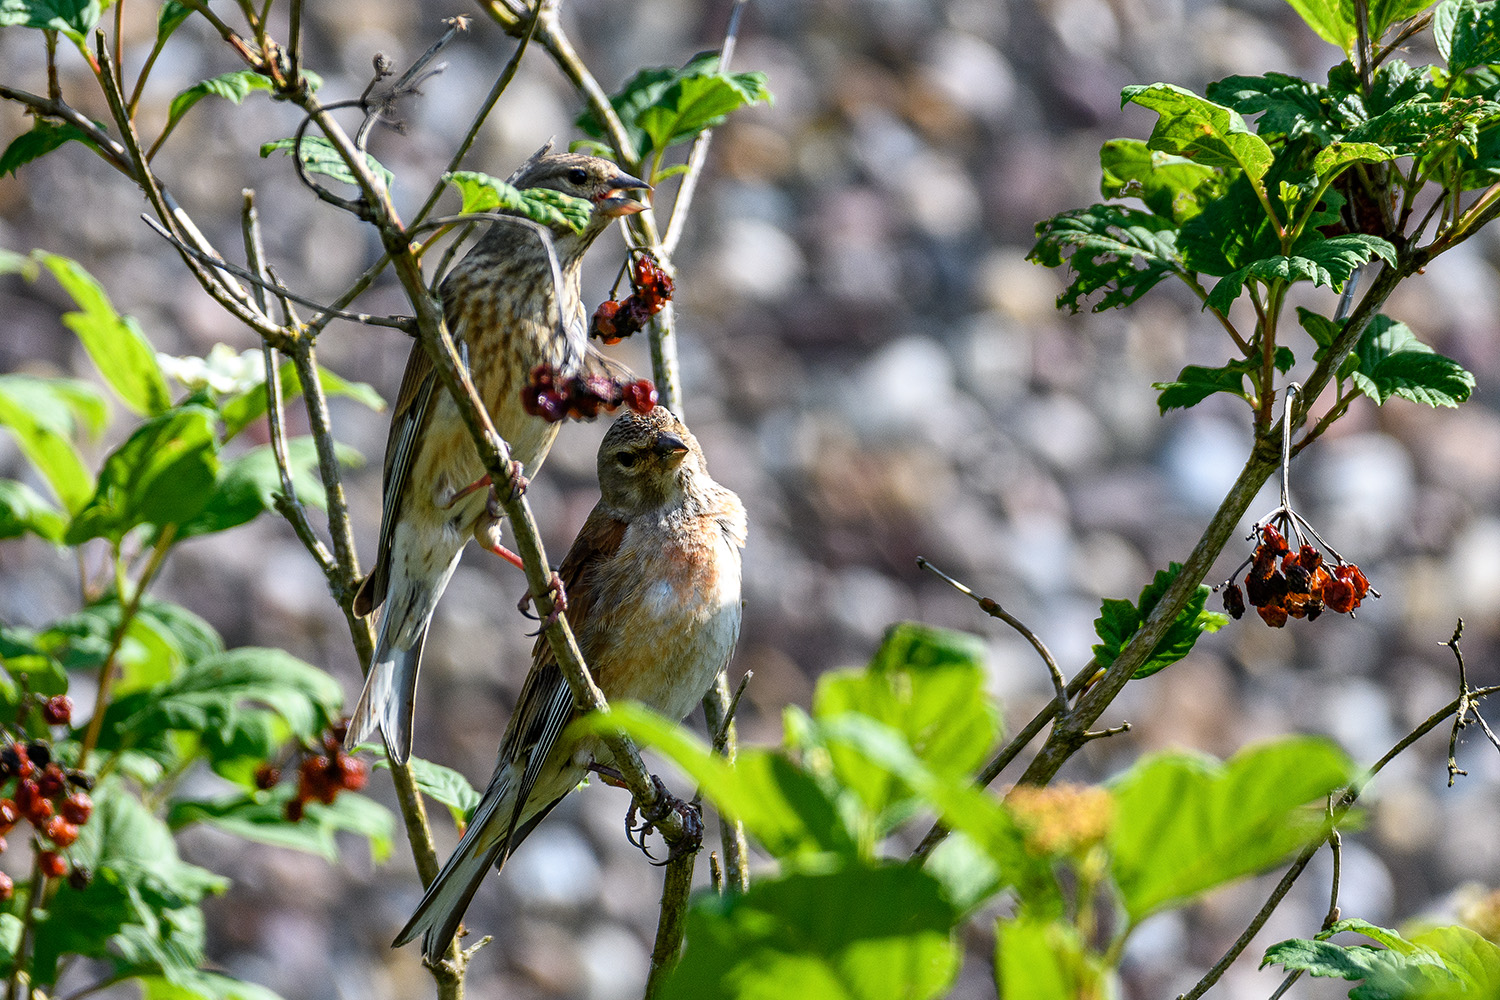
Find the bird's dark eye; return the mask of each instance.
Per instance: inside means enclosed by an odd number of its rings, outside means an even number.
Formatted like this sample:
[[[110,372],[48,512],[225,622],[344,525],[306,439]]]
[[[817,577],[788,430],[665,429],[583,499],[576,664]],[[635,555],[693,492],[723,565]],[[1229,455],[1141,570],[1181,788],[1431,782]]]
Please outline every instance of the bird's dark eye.
[[[619,465],[624,468],[631,468],[636,464],[638,456],[634,453],[629,451],[619,453],[616,459]]]
[[[587,172],[584,168],[576,167],[569,170],[566,176],[568,181],[575,185],[581,185],[585,183],[587,179]]]

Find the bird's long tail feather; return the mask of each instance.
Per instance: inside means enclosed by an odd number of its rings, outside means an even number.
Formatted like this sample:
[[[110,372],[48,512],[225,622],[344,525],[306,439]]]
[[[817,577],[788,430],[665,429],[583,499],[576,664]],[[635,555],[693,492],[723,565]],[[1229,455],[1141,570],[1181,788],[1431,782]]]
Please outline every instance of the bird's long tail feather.
[[[351,748],[368,739],[378,731],[383,738],[394,763],[401,764],[408,759],[412,745],[414,701],[422,652],[427,632],[425,623],[409,648],[399,648],[388,642],[388,631],[383,621],[372,664],[349,724],[345,742]]]
[[[401,946],[421,935],[424,956],[430,961],[437,962],[447,949],[478,887],[491,868],[503,864],[511,844],[506,832],[513,818],[510,774],[501,772],[492,780],[459,844],[427,890],[415,913],[393,942],[393,947]]]

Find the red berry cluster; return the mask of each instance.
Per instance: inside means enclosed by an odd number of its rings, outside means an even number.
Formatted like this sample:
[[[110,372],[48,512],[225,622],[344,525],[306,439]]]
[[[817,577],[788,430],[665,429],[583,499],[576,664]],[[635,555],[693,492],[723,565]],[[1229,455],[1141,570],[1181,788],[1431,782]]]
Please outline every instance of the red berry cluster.
[[[80,826],[86,824],[94,806],[87,792],[94,780],[83,772],[66,769],[52,759],[51,748],[43,739],[23,744],[12,742],[0,750],[0,790],[15,781],[9,797],[0,798],[0,853],[7,849],[5,838],[23,818],[36,833],[37,864],[41,872],[50,879],[69,874],[69,863],[62,853],[78,839]],[[10,899],[14,888],[10,876],[0,873],[0,901]],[[62,725],[71,713],[64,713]],[[54,697],[48,705],[59,701]]]
[[[614,344],[638,331],[671,300],[674,290],[674,282],[649,254],[641,254],[636,259],[633,280],[634,292],[623,301],[610,299],[600,305],[591,320],[590,336],[598,338],[606,344]]]
[[[1289,618],[1317,619],[1325,609],[1341,614],[1353,612],[1368,594],[1378,597],[1357,565],[1338,557],[1331,569],[1316,546],[1303,542],[1294,552],[1279,528],[1267,522],[1258,529],[1259,543],[1247,563],[1250,568],[1244,579],[1244,591],[1232,579],[1222,586],[1224,608],[1236,620],[1246,612],[1246,597],[1270,627],[1283,627]]]
[[[296,797],[287,802],[285,815],[290,822],[299,822],[305,814],[306,803],[314,800],[330,805],[342,790],[359,791],[365,786],[368,776],[368,764],[348,754],[343,747],[348,722],[339,722],[329,728],[322,739],[321,752],[307,753],[300,762]],[[257,787],[267,791],[280,782],[283,770],[278,766],[266,762],[256,769],[255,778]]]
[[[527,413],[555,423],[569,417],[576,419],[593,419],[601,411],[613,413],[624,403],[637,413],[646,414],[657,404],[658,396],[654,385],[647,379],[630,381],[603,375],[562,376],[546,363],[535,366],[522,393],[522,402]]]

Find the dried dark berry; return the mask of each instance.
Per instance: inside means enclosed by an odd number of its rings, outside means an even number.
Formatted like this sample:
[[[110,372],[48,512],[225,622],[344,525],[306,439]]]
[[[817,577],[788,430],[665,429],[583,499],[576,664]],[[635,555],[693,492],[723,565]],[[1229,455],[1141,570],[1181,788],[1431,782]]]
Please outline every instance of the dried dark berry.
[[[1238,585],[1231,583],[1224,587],[1222,596],[1224,609],[1232,618],[1238,620],[1243,616],[1246,610],[1246,606],[1243,593]]]
[[[1258,613],[1267,624],[1274,628],[1281,628],[1287,623],[1288,613],[1285,607],[1279,604],[1272,604],[1258,608]]]
[[[43,827],[43,834],[56,845],[61,848],[66,848],[76,841],[79,832],[76,824],[70,822],[61,816],[52,816]]]
[[[92,878],[90,870],[86,867],[75,865],[68,877],[69,884],[74,890],[81,891],[87,888]]]
[[[256,787],[261,790],[268,790],[280,782],[281,776],[281,770],[267,763],[263,763],[256,768],[254,775],[254,782]]]
[[[1274,525],[1267,524],[1261,527],[1261,536],[1264,544],[1278,556],[1286,554],[1290,549],[1283,535]]]
[[[607,345],[618,343],[622,338],[616,321],[621,308],[621,301],[610,299],[600,304],[591,318],[590,336],[600,339]]]
[[[1315,573],[1322,566],[1323,560],[1322,554],[1313,546],[1309,544],[1304,544],[1299,549],[1297,557],[1302,567],[1310,573]]]
[[[57,796],[66,787],[66,776],[62,768],[54,762],[48,764],[36,780],[41,795],[49,799]]]
[[[341,755],[336,762],[340,772],[340,783],[343,789],[353,791],[360,791],[365,785],[368,778],[368,767],[364,761],[345,755]]]
[[[14,827],[21,817],[21,811],[13,800],[6,798],[0,800],[0,835],[7,833]]]
[[[53,697],[44,703],[42,710],[43,717],[50,725],[67,725],[71,723],[73,704],[70,698],[64,693]]]
[[[85,824],[91,816],[93,805],[89,796],[83,792],[75,792],[64,800],[59,807],[59,814],[68,821],[75,824]]]
[[[15,745],[9,745],[0,750],[0,782],[5,781],[19,773],[21,761],[21,753]]]
[[[1246,594],[1251,604],[1261,608],[1279,601],[1287,594],[1287,582],[1285,577],[1277,571],[1265,576],[1258,576],[1253,572],[1245,580]]]
[[[305,801],[299,798],[288,800],[285,810],[285,816],[288,821],[293,822],[298,822],[305,816]]]
[[[50,878],[57,878],[66,874],[68,870],[67,862],[60,854],[51,850],[40,851],[37,857],[38,867],[44,875]]]
[[[70,770],[66,773],[69,784],[87,791],[92,791],[96,780],[94,776],[82,771],[76,770]]]
[[[1307,602],[1306,607],[1306,617],[1309,622],[1314,621],[1320,616],[1325,606],[1321,600],[1315,598]]]
[[[27,744],[26,749],[26,755],[29,761],[37,768],[45,768],[51,761],[51,747],[46,743],[38,739]]]
[[[1288,594],[1307,596],[1311,594],[1312,584],[1312,575],[1299,563],[1294,563],[1285,573]]]
[[[641,379],[624,387],[624,395],[625,401],[631,410],[638,414],[647,414],[658,404],[658,394],[654,386],[649,380]]]

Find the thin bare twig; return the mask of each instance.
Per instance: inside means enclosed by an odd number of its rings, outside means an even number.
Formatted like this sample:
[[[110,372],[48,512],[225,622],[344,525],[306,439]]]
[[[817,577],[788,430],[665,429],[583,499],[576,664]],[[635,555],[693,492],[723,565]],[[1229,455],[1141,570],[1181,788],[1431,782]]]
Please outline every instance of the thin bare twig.
[[[918,556],[916,561],[919,568],[927,570],[946,582],[961,593],[973,599],[984,612],[1008,625],[1023,636],[1033,647],[1045,664],[1054,688],[1055,696],[1064,707],[1068,704],[1067,683],[1051,652],[1042,640],[1024,623],[1007,612],[993,599],[978,595],[970,588],[931,564],[925,557]]]
[[[1298,856],[1244,932],[1221,958],[1187,993],[1179,995],[1178,1000],[1197,1000],[1218,981],[1254,938],[1277,907],[1325,840],[1326,836],[1308,845]],[[1387,753],[1343,792],[1332,806],[1331,813],[1334,826],[1347,814],[1371,780],[1393,759],[1456,712],[1462,699],[1456,699],[1423,722],[1394,745]],[[1473,697],[1485,697],[1500,690],[1499,685],[1472,691]]]
[[[1067,701],[1055,698],[1034,716],[979,773],[976,780],[977,787],[988,787],[1020,753],[1062,710]],[[911,855],[913,860],[923,862],[951,831],[940,822],[936,822]],[[1067,698],[1073,698],[1101,674],[1096,664],[1092,661],[1068,683]]]
[[[153,218],[143,215],[143,221],[182,253],[189,255],[214,268],[226,271],[260,289],[269,291],[281,298],[293,301],[318,311],[319,317],[339,318],[367,325],[393,328],[411,334],[415,326],[410,317],[384,316],[350,312],[322,304],[293,292],[280,283],[224,260],[218,255],[200,250],[179,239]],[[290,351],[293,335],[286,331],[276,346],[280,349]],[[263,334],[263,338],[272,341],[277,339]]]
[[[262,343],[269,436],[283,490],[274,499],[275,507],[290,523],[299,539],[332,584],[337,578],[339,567],[328,549],[317,536],[297,495],[287,447],[284,420],[284,399],[277,348],[263,338]],[[269,312],[265,289],[273,284],[267,273],[264,247],[252,190],[244,189],[243,194],[242,226],[248,264],[260,279],[255,285],[257,304],[262,312]],[[282,298],[283,319],[289,324],[296,322],[290,302]]]
[[[674,252],[685,228],[684,224],[695,194],[712,138],[713,129],[705,129],[695,137],[686,162],[686,170],[679,185],[665,233],[661,241],[660,251],[668,255]],[[727,73],[735,50],[741,21],[749,0],[735,0],[720,50],[718,71]]]
[[[465,134],[450,159],[446,168],[413,219],[412,229],[420,224],[433,209],[448,184],[440,178],[457,171],[475,141],[478,133],[500,97],[508,87],[517,72],[520,62],[535,34],[543,5],[538,3],[519,39],[518,45],[478,109]]]

